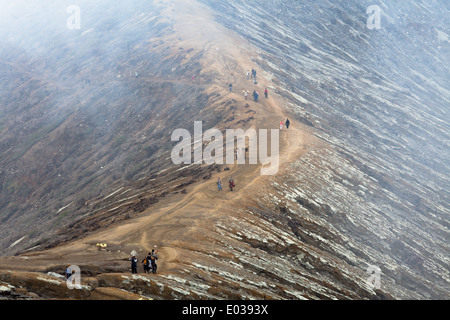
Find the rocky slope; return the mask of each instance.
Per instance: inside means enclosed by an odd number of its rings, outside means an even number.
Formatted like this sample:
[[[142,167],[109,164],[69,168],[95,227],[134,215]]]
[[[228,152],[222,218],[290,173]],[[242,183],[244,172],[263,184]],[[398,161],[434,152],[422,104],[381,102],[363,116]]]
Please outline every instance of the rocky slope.
[[[283,215],[275,215],[277,221],[283,225],[287,224],[298,239],[321,249],[321,253],[340,261],[335,266],[342,270],[342,263],[365,270],[369,264],[381,267],[385,289],[397,298],[448,298],[449,278],[448,244],[449,210],[449,125],[447,113],[450,102],[448,60],[450,56],[448,33],[448,6],[442,1],[416,1],[406,6],[398,3],[381,4],[381,30],[368,30],[366,10],[373,2],[349,1],[341,3],[305,1],[229,1],[225,4],[210,4],[217,11],[217,19],[259,48],[257,62],[273,82],[275,91],[286,99],[286,106],[296,119],[314,128],[314,135],[320,139],[320,148],[313,148],[294,163],[286,175],[273,184],[273,190],[261,199],[264,205],[281,206]],[[274,219],[272,215],[263,214],[266,218]],[[308,257],[301,260],[306,265]]]
[[[447,86],[449,49],[445,2],[417,2],[406,8],[395,4],[383,5],[382,30],[367,30],[365,9],[373,3],[293,1],[250,1],[204,2],[181,1],[142,3],[120,7],[86,3],[81,6],[86,14],[82,29],[73,34],[63,28],[58,35],[46,33],[55,43],[46,49],[31,40],[28,49],[11,35],[1,38],[16,49],[3,50],[0,119],[2,161],[0,226],[2,253],[10,256],[0,259],[0,292],[9,299],[432,299],[449,298],[448,221],[448,109],[450,98]],[[176,127],[191,130],[194,120],[203,120],[205,128],[275,128],[288,116],[293,126],[281,132],[281,168],[276,176],[260,176],[258,165],[199,165],[175,167],[170,160],[170,134]],[[128,258],[131,250],[137,250],[140,258],[157,244],[161,261],[157,275],[130,275]],[[83,288],[69,291],[60,276],[69,263],[81,268]],[[214,184],[218,177],[225,179],[232,175],[237,181],[237,192],[218,192]],[[242,98],[242,90],[260,90],[269,87],[269,98],[256,103]],[[380,267],[380,287],[376,288],[367,283],[369,266]],[[258,85],[246,80],[245,71],[254,67],[258,70]],[[64,24],[67,16],[55,14],[54,20]],[[227,83],[233,82],[233,91],[228,93]]]
[[[84,3],[83,26],[82,30],[70,30],[64,25],[67,18],[65,2],[54,8],[46,2],[29,10],[40,13],[33,17],[26,17],[5,29],[0,61],[2,73],[0,109],[1,127],[0,210],[1,236],[0,247],[3,255],[44,244],[54,237],[57,230],[85,215],[94,213],[114,202],[111,193],[122,187],[120,195],[130,199],[140,197],[140,210],[146,209],[145,202],[155,200],[174,186],[180,187],[204,176],[196,170],[187,178],[174,182],[179,173],[167,178],[172,161],[167,161],[171,149],[170,134],[174,129],[193,125],[194,117],[200,115],[206,126],[212,126],[233,111],[234,104],[230,101],[220,110],[213,109],[223,101],[219,94],[205,91],[210,80],[203,77],[202,83],[192,84],[191,75],[198,76],[202,69],[197,60],[203,53],[190,47],[182,47],[181,39],[171,41],[171,23],[162,12],[164,5],[147,8],[144,1],[128,7]],[[140,195],[156,176],[161,179],[153,183],[173,181],[173,185],[155,194],[152,200],[146,199]],[[44,12],[56,22],[38,21]],[[44,28],[37,31],[32,29],[36,24]],[[97,18],[104,14],[104,19]]]

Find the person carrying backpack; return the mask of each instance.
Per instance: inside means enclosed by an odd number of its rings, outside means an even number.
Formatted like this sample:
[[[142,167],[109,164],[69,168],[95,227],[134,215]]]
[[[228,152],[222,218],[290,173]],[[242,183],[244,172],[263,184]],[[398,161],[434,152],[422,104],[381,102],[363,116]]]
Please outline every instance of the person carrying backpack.
[[[150,273],[151,267],[151,262],[150,257],[151,253],[149,251],[149,254],[142,260],[144,271],[144,273]]]
[[[143,265],[144,273],[147,273],[147,266],[148,264],[146,256],[141,262]]]

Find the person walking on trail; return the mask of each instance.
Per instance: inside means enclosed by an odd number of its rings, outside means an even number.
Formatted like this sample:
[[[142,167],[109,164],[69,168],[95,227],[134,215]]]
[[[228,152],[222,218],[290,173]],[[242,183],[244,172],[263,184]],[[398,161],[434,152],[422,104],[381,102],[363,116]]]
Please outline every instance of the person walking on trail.
[[[233,191],[233,189],[235,186],[235,184],[233,178],[230,178],[229,183],[230,192],[231,191]]]
[[[137,274],[137,266],[138,260],[136,256],[132,256],[129,260],[131,260],[131,270],[133,274]]]
[[[284,123],[283,125],[283,120],[281,120],[280,123],[280,130],[282,130]]]
[[[247,100],[248,94],[248,90],[243,92],[244,94],[245,100]]]
[[[268,97],[268,90],[266,87],[264,93],[265,95],[266,100]]]
[[[249,80],[250,73],[248,69],[247,71],[247,75],[246,73],[247,77],[247,80]]]
[[[259,96],[258,91],[257,93],[254,89],[253,93],[254,101],[257,102]]]
[[[218,191],[222,191],[222,181],[220,179],[220,177],[219,177],[217,182],[218,186]]]
[[[158,249],[155,253],[155,251],[153,248],[152,251],[150,255],[151,267],[152,273],[155,274],[157,270],[157,265],[156,260],[158,259],[157,255]]]
[[[148,272],[149,274],[152,269],[153,267],[152,265],[151,254],[149,251],[148,260]]]
[[[144,259],[140,262],[144,265],[143,266],[144,273],[147,273],[147,267],[148,263],[146,257],[144,257]]]
[[[230,82],[229,84],[229,89],[230,93],[232,89],[232,84]]]
[[[289,119],[286,119],[285,123],[287,130],[289,127],[290,123]]]

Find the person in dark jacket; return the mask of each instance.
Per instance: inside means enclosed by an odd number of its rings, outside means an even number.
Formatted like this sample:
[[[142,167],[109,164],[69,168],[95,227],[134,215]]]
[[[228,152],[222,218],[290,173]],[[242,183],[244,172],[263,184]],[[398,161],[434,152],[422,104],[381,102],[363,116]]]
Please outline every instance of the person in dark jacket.
[[[137,273],[137,266],[138,260],[136,256],[134,256],[129,259],[130,261],[131,259],[131,269],[132,273]]]
[[[231,178],[230,177],[229,184],[230,191],[233,191],[233,189],[235,186],[234,180],[235,179]]]
[[[288,118],[285,122],[286,127],[288,130],[290,123],[290,122]]]

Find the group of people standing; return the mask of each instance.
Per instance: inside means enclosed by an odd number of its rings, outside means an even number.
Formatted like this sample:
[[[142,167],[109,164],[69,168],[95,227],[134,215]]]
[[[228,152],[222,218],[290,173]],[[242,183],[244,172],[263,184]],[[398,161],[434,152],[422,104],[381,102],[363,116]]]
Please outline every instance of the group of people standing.
[[[253,68],[252,67],[251,74],[249,70],[247,70],[247,80],[249,80],[249,78],[252,78],[256,80],[256,73],[257,73],[255,69]]]
[[[156,260],[158,259],[157,255],[158,249],[155,253],[155,251],[153,248],[151,253],[150,251],[147,256],[142,260],[144,272],[149,274],[151,271],[154,275],[155,274],[157,270],[157,265]],[[133,274],[137,274],[137,269],[138,259],[136,255],[134,255],[129,259],[131,262],[131,271]]]
[[[251,71],[247,70],[247,80],[252,79],[253,79],[253,84],[257,84],[256,77],[257,72],[256,71],[253,67],[250,74],[250,72]],[[257,102],[259,97],[259,92],[258,92],[255,90],[254,89],[252,95],[255,102]],[[246,101],[248,96],[249,91],[247,90],[246,92],[244,89],[243,94]],[[264,93],[266,100],[268,97],[268,90],[269,89],[265,88]]]

